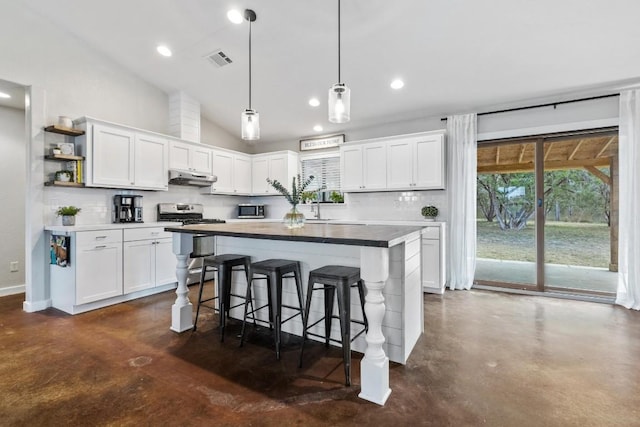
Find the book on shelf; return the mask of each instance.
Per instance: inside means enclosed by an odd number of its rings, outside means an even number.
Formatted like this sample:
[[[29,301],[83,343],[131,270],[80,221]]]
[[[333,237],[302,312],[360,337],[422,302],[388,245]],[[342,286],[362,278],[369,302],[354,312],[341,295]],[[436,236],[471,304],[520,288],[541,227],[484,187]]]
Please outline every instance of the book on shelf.
[[[83,183],[84,176],[83,175],[83,162],[80,160],[76,160],[74,161],[70,161],[66,163],[66,167],[72,174],[72,181],[78,183]]]

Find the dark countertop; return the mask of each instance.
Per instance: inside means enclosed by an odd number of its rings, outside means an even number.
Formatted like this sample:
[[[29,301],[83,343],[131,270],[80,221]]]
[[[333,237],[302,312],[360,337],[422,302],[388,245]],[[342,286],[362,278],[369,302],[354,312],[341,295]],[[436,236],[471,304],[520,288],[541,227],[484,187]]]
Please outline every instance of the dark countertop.
[[[358,246],[391,247],[406,240],[414,235],[419,236],[423,227],[415,226],[385,225],[321,224],[307,224],[301,229],[288,229],[281,223],[263,223],[250,222],[246,223],[204,224],[168,227],[164,229],[170,232],[251,238],[262,239],[337,244]]]

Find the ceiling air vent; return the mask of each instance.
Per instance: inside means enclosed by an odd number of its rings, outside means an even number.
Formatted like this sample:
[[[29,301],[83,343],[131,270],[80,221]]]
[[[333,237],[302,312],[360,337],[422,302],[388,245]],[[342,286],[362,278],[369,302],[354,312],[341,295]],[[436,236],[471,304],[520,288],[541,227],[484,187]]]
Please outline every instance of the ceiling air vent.
[[[209,54],[205,58],[217,67],[221,67],[229,64],[233,62],[222,50],[217,50]]]

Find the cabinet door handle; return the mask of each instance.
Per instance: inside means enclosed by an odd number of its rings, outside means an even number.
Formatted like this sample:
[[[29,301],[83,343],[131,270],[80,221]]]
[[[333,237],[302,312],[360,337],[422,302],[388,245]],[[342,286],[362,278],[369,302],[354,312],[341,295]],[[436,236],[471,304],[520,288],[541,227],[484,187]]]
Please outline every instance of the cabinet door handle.
[[[105,235],[101,236],[96,236],[95,239],[98,240],[102,239],[106,239],[108,237]]]
[[[107,245],[98,245],[93,248],[97,249],[102,249],[107,247]]]
[[[161,233],[157,231],[156,231],[150,233],[153,235],[157,235]]]

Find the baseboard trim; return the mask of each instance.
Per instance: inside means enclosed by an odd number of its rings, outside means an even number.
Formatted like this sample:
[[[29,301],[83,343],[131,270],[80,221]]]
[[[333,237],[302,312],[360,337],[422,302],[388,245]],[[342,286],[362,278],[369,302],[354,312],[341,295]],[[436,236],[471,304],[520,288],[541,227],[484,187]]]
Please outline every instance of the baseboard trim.
[[[24,284],[22,285],[17,285],[5,287],[0,288],[0,297],[24,293],[26,288]]]
[[[49,298],[48,300],[32,301],[24,301],[23,304],[23,310],[26,312],[31,313],[44,310],[50,307],[51,307],[51,301]]]

